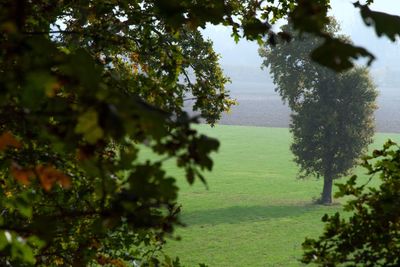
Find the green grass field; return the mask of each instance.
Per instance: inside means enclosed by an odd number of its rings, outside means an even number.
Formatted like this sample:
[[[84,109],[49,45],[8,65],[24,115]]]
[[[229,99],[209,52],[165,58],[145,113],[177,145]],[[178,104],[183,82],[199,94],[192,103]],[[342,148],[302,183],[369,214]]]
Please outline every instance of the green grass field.
[[[341,210],[339,199],[337,205],[323,206],[313,204],[313,199],[318,198],[322,187],[322,181],[312,178],[304,180],[296,179],[297,167],[292,161],[292,155],[289,149],[291,138],[288,129],[232,126],[218,126],[214,128],[203,125],[198,128],[208,135],[219,138],[221,145],[219,152],[214,155],[214,171],[206,174],[209,190],[198,181],[190,187],[182,177],[178,182],[180,189],[180,196],[179,200],[182,205],[182,220],[188,227],[178,229],[175,234],[181,237],[181,241],[167,240],[166,252],[172,256],[179,256],[184,266],[197,266],[197,263],[204,263],[210,266],[301,266],[298,260],[301,255],[301,244],[305,237],[317,237],[322,230],[323,224],[319,221],[323,214]],[[372,147],[380,147],[387,138],[399,141],[400,135],[392,134],[377,134]],[[180,177],[175,167],[169,166],[167,171]],[[357,173],[362,174],[363,169],[358,169]]]

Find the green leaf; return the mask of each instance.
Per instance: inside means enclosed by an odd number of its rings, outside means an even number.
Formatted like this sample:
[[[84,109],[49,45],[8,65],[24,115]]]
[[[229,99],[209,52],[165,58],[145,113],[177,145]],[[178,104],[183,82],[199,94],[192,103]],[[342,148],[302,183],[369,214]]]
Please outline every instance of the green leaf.
[[[315,62],[339,72],[347,70],[354,66],[352,60],[357,59],[361,57],[367,57],[368,59],[367,65],[370,65],[375,58],[373,54],[361,47],[354,46],[339,39],[330,37],[326,37],[325,41],[322,45],[318,47],[311,53],[311,57]]]
[[[399,35],[400,37],[400,16],[395,15],[391,15],[383,12],[372,11],[367,5],[361,5],[359,1],[358,1],[353,5],[359,9],[364,22],[367,26],[371,26],[375,28],[376,33],[379,37],[383,35],[387,36],[390,40],[394,42]]]
[[[25,106],[31,109],[36,109],[40,107],[40,103],[45,99],[46,95],[51,93],[53,86],[56,82],[55,78],[50,75],[49,73],[41,71],[36,71],[28,74],[26,79],[26,84],[23,89],[22,96],[22,101]]]
[[[266,34],[270,28],[270,25],[264,22],[261,22],[259,19],[255,18],[250,18],[252,19],[244,20],[242,23],[243,30],[244,36],[245,36],[250,40],[257,40],[258,36]]]
[[[31,245],[31,246],[36,248],[39,249],[45,246],[46,243],[42,240],[36,236],[32,235],[33,236],[28,237],[26,241],[27,241],[27,243]]]
[[[91,109],[82,114],[79,118],[75,130],[76,133],[83,134],[84,138],[91,144],[94,144],[105,135],[102,129],[98,124],[98,113],[94,110]]]
[[[85,88],[85,90],[93,90],[98,88],[100,80],[101,73],[101,69],[96,65],[93,59],[89,53],[84,49],[78,49],[73,53],[68,55],[67,60],[60,68],[61,72],[66,75],[73,77],[75,79],[77,78],[80,82]]]
[[[18,238],[14,237],[13,242],[11,248],[11,254],[12,258],[16,259],[20,259],[24,262],[31,264],[35,264],[35,260],[34,253],[31,247],[30,247],[24,242]]]
[[[4,231],[0,231],[0,251],[4,249],[9,243],[9,242],[6,236],[6,232]]]
[[[327,16],[327,12],[329,7],[328,1],[320,2],[322,1],[317,1],[299,0],[296,6],[292,12],[291,11],[290,17],[294,25],[294,27],[302,32],[316,33],[318,34],[323,31],[325,26],[330,22]]]
[[[17,198],[15,201],[16,208],[20,213],[22,215],[28,218],[30,218],[32,215],[32,207],[30,203],[29,199],[23,198]]]

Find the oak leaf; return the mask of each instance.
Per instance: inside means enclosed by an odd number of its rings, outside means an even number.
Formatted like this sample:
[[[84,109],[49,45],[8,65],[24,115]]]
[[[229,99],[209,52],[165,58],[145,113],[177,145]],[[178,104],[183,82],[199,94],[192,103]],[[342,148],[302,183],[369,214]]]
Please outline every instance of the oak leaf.
[[[71,182],[70,177],[58,170],[54,167],[50,165],[43,165],[39,164],[41,165],[37,165],[35,169],[41,183],[44,189],[47,191],[51,190],[55,183],[59,183],[63,188],[70,188],[71,186]]]
[[[21,144],[10,131],[6,131],[0,135],[0,151],[4,150],[9,147],[20,148],[21,148],[22,145]]]
[[[16,180],[24,185],[29,185],[30,183],[30,178],[34,177],[34,172],[30,169],[25,168],[21,167],[18,163],[14,162],[12,162],[11,166],[10,171],[12,175]]]

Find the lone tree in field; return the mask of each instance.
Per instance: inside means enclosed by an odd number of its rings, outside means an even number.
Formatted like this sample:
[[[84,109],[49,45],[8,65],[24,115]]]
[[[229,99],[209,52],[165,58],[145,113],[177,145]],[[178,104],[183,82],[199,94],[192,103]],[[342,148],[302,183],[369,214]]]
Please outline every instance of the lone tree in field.
[[[300,167],[300,171],[303,176],[314,175],[324,177],[324,185],[320,202],[326,204],[332,203],[332,186],[333,180],[347,174],[355,164],[357,160],[371,142],[374,131],[373,121],[373,114],[377,93],[366,68],[356,67],[349,71],[341,73],[334,72],[327,68],[313,62],[310,58],[311,51],[320,44],[320,39],[305,34],[301,35],[293,32],[290,25],[285,25],[282,30],[292,32],[293,42],[279,44],[275,47],[260,49],[260,53],[265,59],[262,65],[269,67],[278,91],[284,101],[287,101],[292,111],[290,129],[294,138],[291,149],[295,157],[295,161]],[[326,27],[326,33],[333,35],[338,31],[338,26],[333,20],[330,25]]]

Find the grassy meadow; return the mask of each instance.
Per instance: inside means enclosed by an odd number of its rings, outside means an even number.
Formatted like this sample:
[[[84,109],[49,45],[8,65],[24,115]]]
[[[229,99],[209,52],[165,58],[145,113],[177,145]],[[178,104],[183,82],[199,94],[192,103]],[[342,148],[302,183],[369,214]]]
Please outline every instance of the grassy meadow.
[[[298,169],[292,161],[292,155],[289,149],[291,138],[288,128],[275,128],[232,126],[218,126],[214,128],[201,124],[199,130],[220,140],[221,146],[218,153],[214,153],[214,171],[206,174],[209,190],[199,181],[190,186],[172,164],[166,167],[171,174],[179,178],[180,194],[179,201],[182,205],[182,220],[188,226],[177,229],[175,235],[180,236],[182,241],[167,240],[166,251],[170,256],[179,256],[184,266],[197,266],[197,263],[204,263],[212,267],[239,266],[301,266],[298,260],[301,256],[301,244],[305,237],[316,237],[321,233],[323,225],[319,220],[324,214],[341,210],[340,200],[336,200],[337,205],[325,206],[313,204],[313,199],[319,197],[322,187],[322,181],[311,178],[303,180],[296,179]],[[400,135],[378,133],[372,147],[380,147],[387,138],[400,141]],[[355,171],[362,175],[362,168]]]

